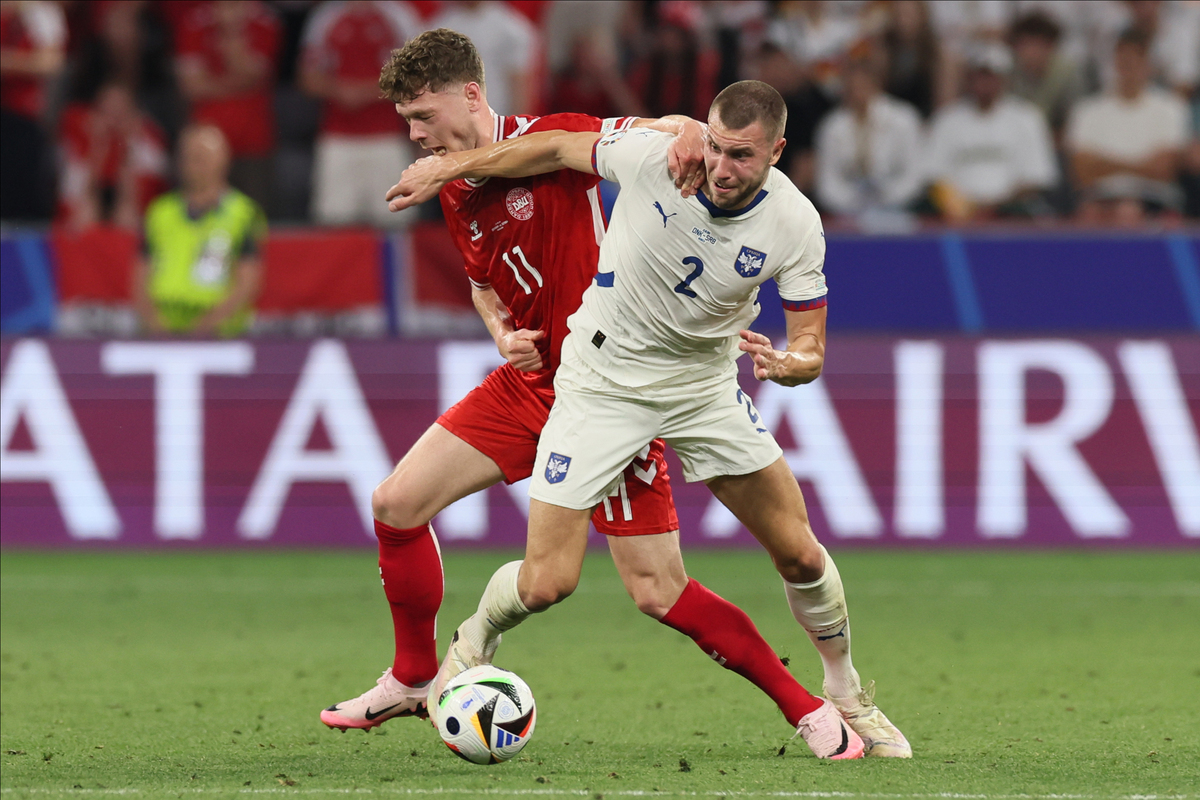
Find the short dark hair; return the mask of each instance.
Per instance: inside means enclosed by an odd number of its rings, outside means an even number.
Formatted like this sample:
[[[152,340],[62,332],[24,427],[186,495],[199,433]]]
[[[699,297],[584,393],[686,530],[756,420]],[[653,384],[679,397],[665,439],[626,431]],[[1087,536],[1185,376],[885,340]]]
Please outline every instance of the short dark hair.
[[[1049,15],[1040,11],[1033,11],[1018,18],[1012,25],[1009,32],[1009,41],[1014,42],[1022,37],[1039,38],[1056,45],[1062,35],[1061,26]]]
[[[379,86],[383,96],[394,103],[407,103],[426,91],[437,92],[449,86],[464,85],[473,81],[484,87],[484,66],[479,53],[469,38],[462,34],[445,28],[440,28],[423,32],[410,40],[401,48],[392,51],[380,74]]]
[[[745,80],[731,84],[719,93],[712,103],[711,111],[715,111],[722,124],[732,130],[740,130],[758,121],[772,143],[782,136],[786,125],[787,113],[786,104],[779,92],[768,84],[754,80]]]
[[[1146,55],[1150,52],[1152,43],[1152,38],[1146,31],[1139,27],[1134,26],[1126,29],[1119,35],[1116,46],[1118,48],[1125,46],[1132,46],[1139,50],[1142,55]]]

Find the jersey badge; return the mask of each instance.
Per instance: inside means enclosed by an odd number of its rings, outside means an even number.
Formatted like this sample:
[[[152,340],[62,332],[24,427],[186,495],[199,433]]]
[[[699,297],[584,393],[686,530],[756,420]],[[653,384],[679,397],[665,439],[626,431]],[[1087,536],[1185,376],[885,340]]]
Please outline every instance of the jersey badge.
[[[607,146],[615,143],[623,138],[627,132],[626,128],[621,130],[616,130],[606,134],[599,139],[597,146]]]
[[[551,452],[545,471],[545,477],[548,483],[554,484],[562,482],[567,474],[571,460],[572,458]]]
[[[515,187],[509,191],[506,197],[506,207],[511,216],[520,221],[525,221],[531,218],[534,212],[534,197],[531,191],[524,187]]]
[[[761,271],[764,265],[766,254],[748,247],[743,246],[737,258],[734,266],[739,275],[748,278],[757,276]]]
[[[477,221],[473,220],[470,224],[471,233],[472,231],[471,241],[475,241],[482,237],[482,233],[479,228],[479,225]]]
[[[659,202],[655,201],[653,205],[661,216],[662,216],[664,228],[666,229],[669,217],[678,215],[675,213],[667,214]]]

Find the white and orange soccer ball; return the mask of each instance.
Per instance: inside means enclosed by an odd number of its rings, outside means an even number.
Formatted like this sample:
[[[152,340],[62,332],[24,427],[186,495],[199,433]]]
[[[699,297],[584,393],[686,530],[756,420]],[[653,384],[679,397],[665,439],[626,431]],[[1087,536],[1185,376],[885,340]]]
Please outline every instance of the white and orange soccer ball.
[[[486,663],[464,671],[451,680],[443,691],[433,712],[438,731],[448,747],[464,760],[479,764],[495,764],[511,759],[523,749],[533,734],[536,720],[535,702],[528,685],[514,673]]]

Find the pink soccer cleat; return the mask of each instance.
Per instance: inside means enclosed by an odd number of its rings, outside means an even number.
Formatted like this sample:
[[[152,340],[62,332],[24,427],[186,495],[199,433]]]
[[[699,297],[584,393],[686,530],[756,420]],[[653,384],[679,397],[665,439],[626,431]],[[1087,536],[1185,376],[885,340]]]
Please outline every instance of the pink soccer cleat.
[[[861,758],[864,753],[864,743],[855,731],[849,727],[836,708],[829,700],[824,700],[821,707],[805,716],[799,722],[796,735],[802,737],[816,756],[823,759],[844,760]]]
[[[375,687],[356,698],[333,705],[321,712],[320,719],[326,726],[344,731],[351,728],[366,730],[373,728],[394,717],[411,716],[427,718],[426,698],[428,694],[428,683],[418,687],[410,687],[401,683],[392,676],[392,669],[388,668],[377,682]]]

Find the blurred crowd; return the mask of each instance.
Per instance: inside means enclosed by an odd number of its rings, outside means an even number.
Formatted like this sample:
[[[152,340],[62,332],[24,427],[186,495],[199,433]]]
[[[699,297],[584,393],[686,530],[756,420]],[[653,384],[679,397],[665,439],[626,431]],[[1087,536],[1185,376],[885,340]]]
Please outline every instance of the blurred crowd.
[[[229,182],[276,220],[322,224],[404,225],[409,219],[388,214],[381,197],[415,156],[402,121],[378,93],[378,72],[389,51],[424,29],[447,26],[471,36],[484,59],[490,103],[499,114],[577,111],[599,116],[684,114],[703,119],[718,89],[738,79],[757,78],[777,87],[788,103],[787,146],[778,167],[815,201],[832,226],[901,231],[927,220],[957,224],[1020,220],[1111,226],[1200,217],[1200,0],[730,0],[443,2],[252,0],[1,0],[0,5],[0,78],[3,118],[2,208],[4,221],[49,221],[78,230],[99,224],[138,228],[153,198],[177,182],[180,134],[199,125],[224,137]]]

